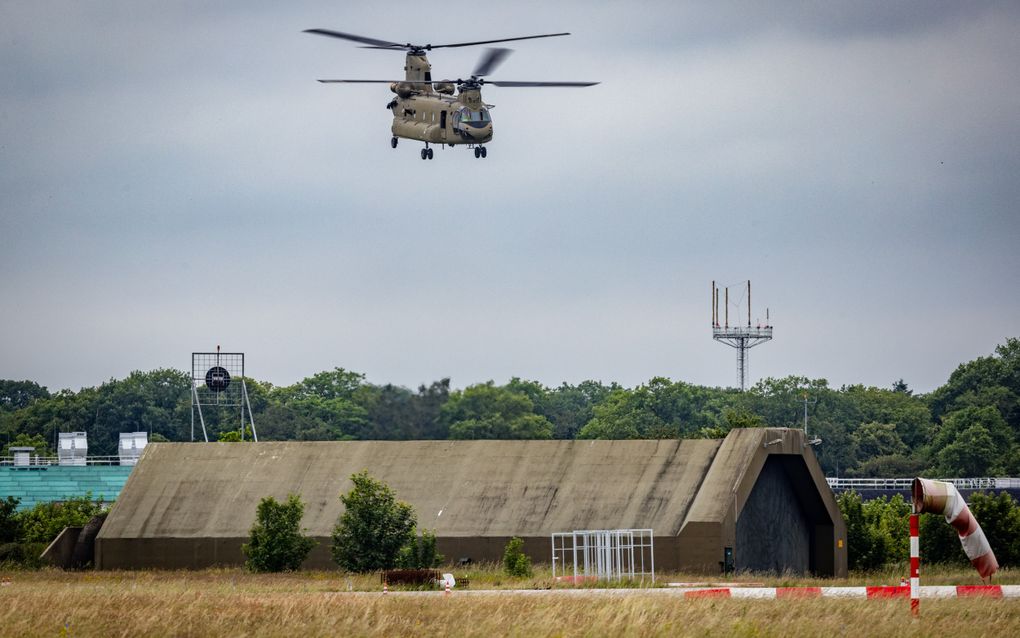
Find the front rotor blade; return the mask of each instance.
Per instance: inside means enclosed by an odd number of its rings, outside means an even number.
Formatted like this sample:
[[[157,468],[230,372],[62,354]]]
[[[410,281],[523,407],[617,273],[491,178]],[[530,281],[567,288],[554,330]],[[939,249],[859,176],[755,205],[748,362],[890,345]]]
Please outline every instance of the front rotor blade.
[[[424,85],[438,83],[435,81],[419,81],[397,80],[375,80],[353,79],[318,79],[317,81],[321,83],[382,83],[391,84],[395,83],[406,84]]]
[[[506,48],[490,48],[485,51],[472,75],[478,77],[484,76],[493,72],[509,55],[512,51]]]
[[[493,85],[503,87],[585,87],[597,85],[600,82],[537,82],[515,81],[494,81],[482,80],[482,84]]]
[[[372,38],[323,29],[308,29],[303,32],[343,39],[382,48],[387,48],[398,47],[403,48],[406,46],[401,44]]]
[[[496,43],[553,37],[566,36],[571,34],[568,32],[560,33],[537,35],[482,41],[437,45],[430,45],[424,48],[430,49],[443,48],[452,48]]]

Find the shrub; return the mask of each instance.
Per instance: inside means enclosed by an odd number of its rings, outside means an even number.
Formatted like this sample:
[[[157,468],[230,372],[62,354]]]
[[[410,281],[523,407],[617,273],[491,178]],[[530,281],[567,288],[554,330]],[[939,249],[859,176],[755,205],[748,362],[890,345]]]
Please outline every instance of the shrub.
[[[416,518],[412,506],[396,500],[395,493],[386,484],[376,480],[364,471],[350,476],[354,485],[350,492],[339,497],[345,508],[333,530],[331,551],[334,560],[341,568],[355,572],[365,572],[395,567],[402,549],[411,543],[416,525]]]
[[[444,556],[436,552],[436,539],[435,534],[427,530],[422,530],[420,536],[412,536],[409,542],[398,553],[397,566],[403,569],[432,569],[442,564]]]
[[[300,525],[304,507],[298,495],[289,494],[285,503],[278,502],[272,497],[263,498],[257,507],[256,520],[250,531],[249,542],[241,546],[246,556],[246,567],[252,572],[276,572],[297,570],[315,544],[314,540],[301,534]]]
[[[523,551],[523,540],[518,537],[513,537],[506,545],[503,558],[504,571],[510,576],[517,577],[528,577],[532,575],[531,562],[529,558]]]
[[[47,547],[48,543],[6,543],[0,545],[0,569],[21,568],[38,568],[43,566],[43,562],[40,557],[42,553]]]
[[[866,515],[860,494],[848,490],[837,497],[837,502],[845,521],[847,530],[847,543],[848,565],[851,570],[864,570],[877,568],[885,563],[887,554],[885,539],[870,523]]]
[[[20,512],[16,515],[20,523],[22,541],[30,543],[50,543],[66,527],[82,527],[95,516],[106,510],[102,501],[93,501],[90,492],[84,496],[71,498],[63,502],[38,503],[32,509]]]
[[[17,507],[20,503],[20,499],[8,495],[4,500],[0,500],[0,544],[15,543],[21,535],[21,526],[19,517],[16,514]]]

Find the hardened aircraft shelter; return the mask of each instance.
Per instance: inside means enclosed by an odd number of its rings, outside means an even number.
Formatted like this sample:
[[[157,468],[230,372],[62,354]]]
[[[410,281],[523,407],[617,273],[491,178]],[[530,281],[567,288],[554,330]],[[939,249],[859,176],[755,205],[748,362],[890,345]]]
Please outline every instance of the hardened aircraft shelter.
[[[298,493],[306,505],[302,525],[318,542],[303,567],[330,569],[329,535],[343,508],[338,496],[351,488],[350,475],[365,470],[387,484],[416,510],[419,527],[436,531],[438,549],[449,560],[498,561],[509,538],[519,535],[533,561],[549,563],[551,535],[574,530],[653,529],[656,571],[689,570],[714,574],[729,569],[845,576],[847,568],[845,524],[811,448],[799,429],[757,429],[732,430],[723,440],[416,441],[209,443],[155,443],[147,446],[96,539],[95,554],[98,569],[201,568],[216,565],[238,565],[260,498]]]

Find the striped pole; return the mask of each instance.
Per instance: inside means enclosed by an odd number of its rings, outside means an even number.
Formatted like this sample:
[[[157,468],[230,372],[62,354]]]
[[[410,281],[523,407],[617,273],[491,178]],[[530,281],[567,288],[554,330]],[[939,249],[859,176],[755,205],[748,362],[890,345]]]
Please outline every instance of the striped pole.
[[[911,613],[915,617],[919,617],[919,612],[920,586],[919,581],[919,514],[913,512],[910,516],[910,584]]]

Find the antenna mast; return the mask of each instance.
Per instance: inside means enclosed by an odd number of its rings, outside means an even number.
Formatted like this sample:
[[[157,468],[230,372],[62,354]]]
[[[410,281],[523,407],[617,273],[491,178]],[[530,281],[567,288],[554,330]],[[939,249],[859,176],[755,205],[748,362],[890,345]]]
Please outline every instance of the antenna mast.
[[[712,283],[712,301],[713,305],[712,322],[713,339],[737,349],[737,374],[741,391],[746,390],[748,375],[748,349],[772,339],[772,327],[769,320],[769,313],[768,308],[765,325],[752,326],[751,315],[751,283],[749,279],[746,283],[747,291],[747,324],[745,328],[738,325],[731,328],[728,321],[729,307],[729,300],[728,287],[724,288],[725,309],[724,313],[725,323],[720,327],[718,309],[719,291],[714,280]]]

